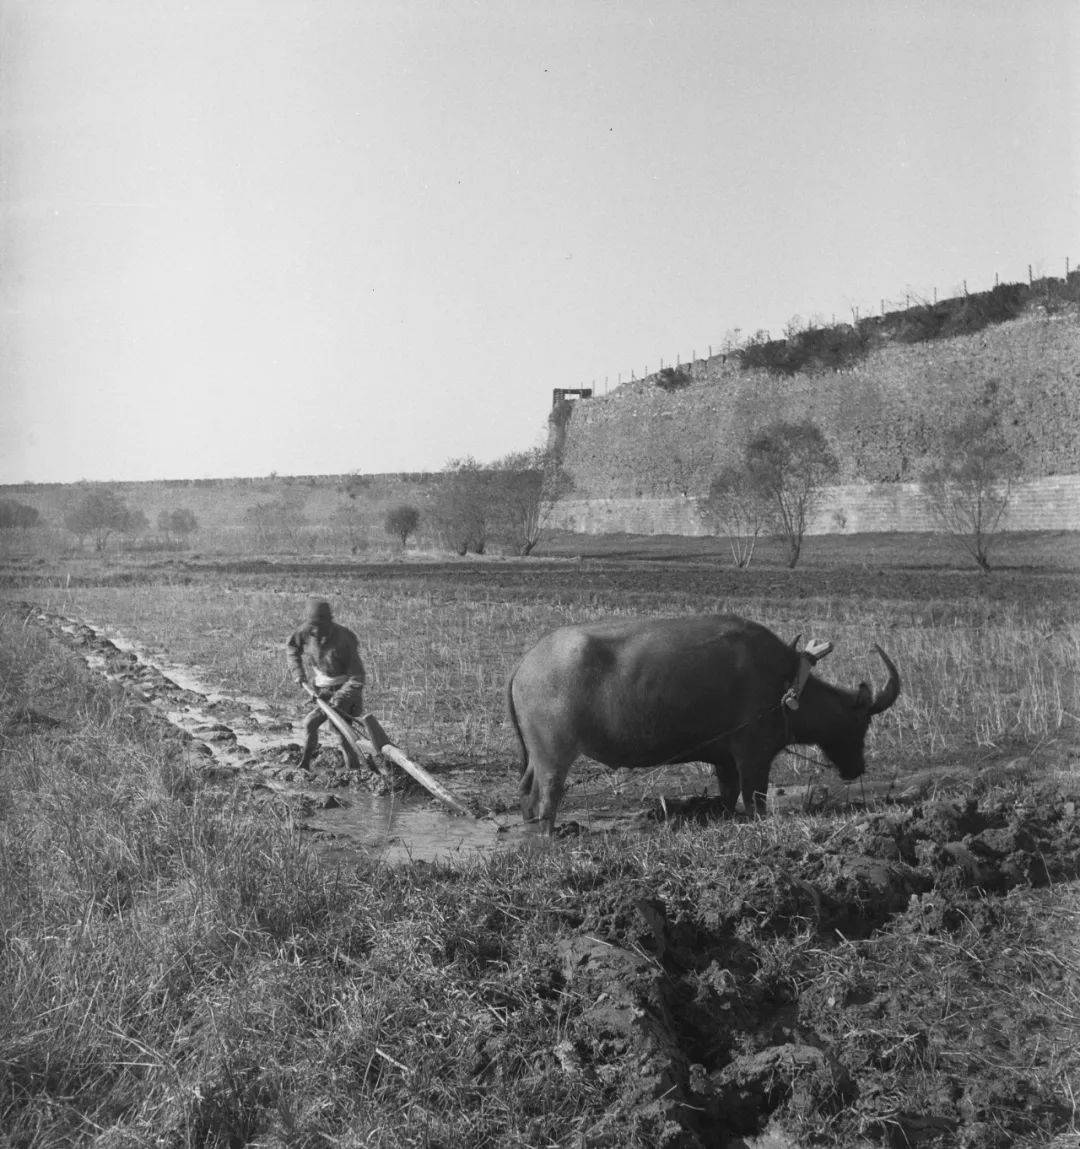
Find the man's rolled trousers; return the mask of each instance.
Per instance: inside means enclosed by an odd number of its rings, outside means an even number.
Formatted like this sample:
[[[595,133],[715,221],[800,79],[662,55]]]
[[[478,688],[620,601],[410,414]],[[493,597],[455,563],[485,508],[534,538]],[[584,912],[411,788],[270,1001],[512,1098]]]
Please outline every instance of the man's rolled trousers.
[[[290,636],[286,643],[288,660],[294,679],[300,684],[306,683],[305,656],[313,668],[313,686],[319,697],[348,719],[359,716],[363,710],[363,690],[366,679],[365,668],[358,652],[358,640],[352,630],[334,623],[329,603],[313,598],[308,605],[304,624]],[[300,767],[308,771],[318,746],[319,728],[326,720],[324,712],[318,706],[304,718],[306,737]],[[361,765],[353,747],[338,733],[346,768],[358,769]]]

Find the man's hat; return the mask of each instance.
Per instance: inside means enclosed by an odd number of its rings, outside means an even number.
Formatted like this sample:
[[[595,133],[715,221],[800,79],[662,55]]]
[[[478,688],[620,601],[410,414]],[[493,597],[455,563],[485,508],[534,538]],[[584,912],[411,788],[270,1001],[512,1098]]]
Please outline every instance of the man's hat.
[[[330,604],[326,601],[312,596],[308,601],[305,615],[307,622],[312,623],[328,622],[332,620],[332,614]]]

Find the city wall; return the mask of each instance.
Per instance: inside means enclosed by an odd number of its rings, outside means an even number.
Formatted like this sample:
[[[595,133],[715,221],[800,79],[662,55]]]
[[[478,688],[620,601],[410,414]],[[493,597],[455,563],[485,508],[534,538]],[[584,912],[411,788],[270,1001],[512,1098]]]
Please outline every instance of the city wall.
[[[827,487],[807,529],[809,534],[880,532],[920,532],[940,529],[916,483],[853,483]],[[557,505],[550,525],[555,528],[585,534],[624,533],[628,534],[701,536],[712,533],[699,515],[697,496],[666,496],[634,498],[566,499]],[[1003,529],[1021,531],[1080,531],[1080,474],[1022,480],[1015,484]]]
[[[572,402],[562,413],[563,462],[575,489],[556,509],[554,521],[560,528],[585,532],[705,534],[696,506],[723,465],[740,463],[747,438],[771,420],[814,421],[823,432],[840,465],[837,485],[829,490],[811,524],[811,532],[920,531],[936,529],[916,480],[943,456],[943,429],[963,415],[993,410],[1006,441],[1022,462],[1023,480],[1015,489],[1007,530],[1080,530],[1080,321],[1072,314],[1052,319],[1033,315],[969,335],[938,342],[894,345],[878,350],[850,370],[779,376],[740,370],[734,357],[715,356],[682,366],[690,385],[666,391],[658,374],[626,383],[607,396]]]

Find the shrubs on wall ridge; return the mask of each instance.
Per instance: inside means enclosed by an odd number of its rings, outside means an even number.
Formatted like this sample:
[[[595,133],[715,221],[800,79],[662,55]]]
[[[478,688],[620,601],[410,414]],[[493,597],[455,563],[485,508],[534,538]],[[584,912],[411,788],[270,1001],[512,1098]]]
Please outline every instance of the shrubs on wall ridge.
[[[736,353],[742,370],[763,369],[777,376],[822,369],[837,370],[852,366],[873,350],[891,342],[910,343],[927,342],[971,333],[1017,318],[1032,306],[1052,311],[1080,301],[1080,272],[1072,272],[1065,280],[1049,278],[1027,283],[998,284],[990,290],[915,306],[846,324],[807,328],[780,340],[753,340]]]

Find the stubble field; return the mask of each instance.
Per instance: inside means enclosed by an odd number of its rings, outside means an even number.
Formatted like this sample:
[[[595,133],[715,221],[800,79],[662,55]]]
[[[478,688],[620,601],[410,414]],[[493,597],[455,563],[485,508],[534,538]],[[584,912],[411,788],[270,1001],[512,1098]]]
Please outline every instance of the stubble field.
[[[797,570],[734,572],[705,556],[605,557],[571,560],[364,564],[239,560],[3,568],[1,743],[5,800],[0,821],[5,1024],[0,1037],[0,1125],[8,1144],[339,1145],[1043,1145],[1076,1134],[1080,992],[1078,965],[1080,590],[1068,562],[977,573],[854,558]],[[613,791],[651,817],[662,794],[669,817],[649,833],[580,833],[482,855],[400,866],[360,854],[331,863],[299,829],[294,808],[214,779],[140,691],[109,685],[35,617],[80,619],[122,634],[149,657],[188,667],[212,688],[259,699],[289,723],[300,713],[282,650],[309,593],[319,593],[359,636],[371,680],[366,702],[412,756],[467,794],[473,807],[506,815],[514,800],[518,763],[501,696],[512,663],[544,631],[568,621],[612,615],[737,611],[790,636],[830,638],[836,647],[821,673],[845,686],[882,677],[871,643],[880,642],[901,669],[903,695],[871,732],[867,785],[809,802],[833,775],[817,762],[781,756],[773,786],[806,796],[763,822],[717,820],[695,797],[716,787],[704,769],[613,774],[579,763],[568,799]]]

